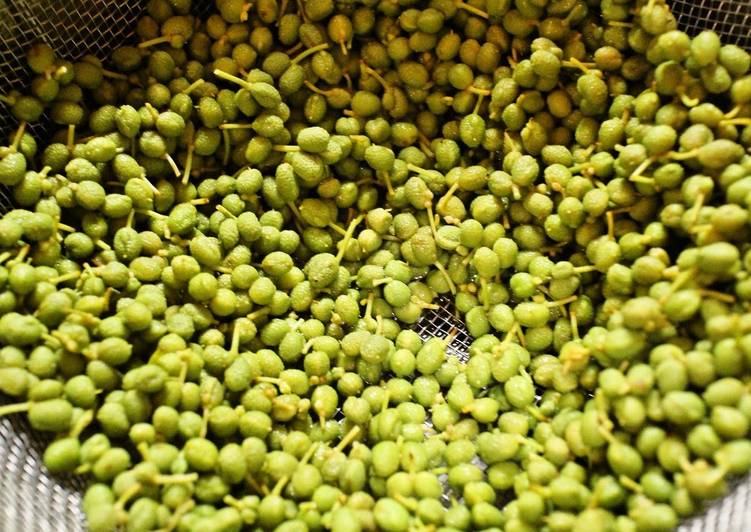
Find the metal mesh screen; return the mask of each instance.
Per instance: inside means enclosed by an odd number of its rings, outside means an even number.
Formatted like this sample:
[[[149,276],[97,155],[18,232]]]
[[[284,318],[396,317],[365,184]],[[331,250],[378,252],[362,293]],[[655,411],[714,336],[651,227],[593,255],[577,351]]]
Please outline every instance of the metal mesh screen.
[[[747,532],[751,527],[751,480],[746,478],[741,481],[737,481],[728,495],[710,505],[704,513],[686,522],[679,528],[680,532]]]
[[[734,44],[747,48],[751,47],[751,35],[749,31],[751,24],[751,0],[706,0],[702,1],[690,0],[669,0],[673,13],[677,20],[680,29],[693,36],[704,30],[713,30],[721,36],[723,43]]]
[[[0,69],[3,79],[0,92],[4,93],[14,89],[21,90],[27,85],[29,75],[25,63],[24,52],[32,43],[42,41],[53,47],[62,57],[74,59],[86,54],[93,54],[100,58],[106,58],[114,48],[132,36],[135,23],[143,11],[145,2],[124,2],[113,0],[40,0],[6,1],[2,0],[0,4]],[[3,108],[0,112],[0,144],[5,144],[4,139],[14,131],[17,126],[15,119]],[[0,187],[0,210],[9,210],[12,203],[5,187]],[[29,131],[38,139],[47,129],[44,119],[40,123],[29,126]]]
[[[21,89],[28,83],[28,71],[25,65],[24,52],[34,42],[42,41],[53,47],[62,57],[74,59],[86,54],[93,54],[100,58],[106,58],[116,46],[120,45],[133,34],[134,24],[143,11],[145,2],[125,2],[110,0],[25,0],[21,1],[0,2],[0,70],[3,76],[2,91]],[[0,132],[6,135],[16,127],[15,120],[3,111],[0,115]]]
[[[450,334],[454,335],[447,347],[447,354],[460,358],[463,362],[467,360],[469,356],[468,352],[472,339],[466,329],[464,324],[453,312],[453,306],[449,299],[440,296],[435,302],[440,308],[425,312],[418,323],[416,324],[415,329],[422,338],[426,340],[432,337],[446,338]]]
[[[83,512],[80,507],[82,490],[85,484],[81,478],[70,476],[52,476],[43,467],[41,457],[44,446],[49,439],[33,431],[21,417],[12,416],[0,420],[0,530],[5,532],[26,531],[50,532],[54,531],[81,532],[85,529]]]
[[[134,23],[142,13],[145,4],[143,0],[126,2],[114,0],[0,0],[0,70],[2,74],[1,93],[24,87],[28,80],[23,54],[28,45],[40,40],[46,42],[68,60],[90,53],[104,59],[116,47],[132,37]],[[0,531],[82,531],[85,527],[80,504],[83,481],[74,477],[49,475],[41,465],[41,453],[46,442],[45,438],[32,430],[21,416],[0,417]],[[672,0],[671,4],[681,29],[692,35],[706,29],[714,29],[725,42],[751,48],[751,0]],[[703,515],[688,521],[681,526],[682,532],[741,532],[751,529],[751,480],[746,479],[736,484],[729,495],[710,506]],[[450,354],[465,360],[472,340],[463,323],[454,316],[448,300],[444,298],[437,301],[440,308],[426,311],[414,329],[424,338],[454,336],[447,349]],[[15,120],[0,109],[0,136],[4,138],[16,129]],[[9,209],[12,203],[6,192],[0,187],[0,212]],[[206,12],[214,3],[210,0],[193,0],[199,12]],[[38,137],[46,130],[43,122],[30,129]]]

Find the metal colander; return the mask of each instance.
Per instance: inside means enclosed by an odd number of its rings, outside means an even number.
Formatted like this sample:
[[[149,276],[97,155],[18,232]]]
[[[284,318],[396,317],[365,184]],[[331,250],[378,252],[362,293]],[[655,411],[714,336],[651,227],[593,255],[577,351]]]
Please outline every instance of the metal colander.
[[[25,87],[28,81],[23,52],[34,42],[45,41],[63,57],[73,60],[85,54],[92,54],[104,60],[115,47],[133,38],[134,24],[144,10],[146,0],[0,0],[0,93]],[[85,530],[85,521],[80,505],[85,480],[73,476],[49,474],[42,465],[41,455],[49,437],[31,429],[23,416],[0,417],[0,532],[32,531],[37,532],[57,531],[76,532]],[[751,49],[751,0],[669,0],[680,28],[692,35],[708,28],[716,31],[725,42]],[[751,477],[734,483],[729,495],[706,508],[703,514],[682,524],[681,532],[741,532],[751,530]],[[471,339],[464,325],[452,312],[447,300],[441,300],[441,308],[427,311],[415,327],[422,337],[445,337],[453,330],[454,337],[446,351],[465,360]],[[0,138],[4,138],[17,128],[15,120],[0,109]],[[0,186],[0,213],[12,208],[12,200]],[[210,0],[193,0],[197,13],[208,12],[214,3]],[[29,129],[39,139],[47,130],[42,121]]]

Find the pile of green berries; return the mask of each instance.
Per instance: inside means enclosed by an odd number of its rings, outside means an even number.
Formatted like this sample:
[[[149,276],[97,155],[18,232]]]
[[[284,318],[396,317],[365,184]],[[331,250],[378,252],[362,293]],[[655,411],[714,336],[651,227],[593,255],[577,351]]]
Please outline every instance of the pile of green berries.
[[[0,414],[25,412],[32,427],[56,435],[43,457],[49,471],[82,474],[91,480],[82,503],[92,532],[378,531],[666,532],[728,490],[728,480],[751,471],[751,55],[707,32],[691,37],[679,30],[665,0],[256,0],[215,0],[216,12],[204,20],[191,15],[191,0],[150,0],[135,30],[139,42],[116,49],[110,58],[84,57],[72,64],[41,43],[26,55],[34,78],[28,91],[1,97],[20,125],[0,152],[0,183],[9,189],[17,207],[0,218],[0,392],[14,399]],[[448,299],[472,338],[467,361],[446,354],[453,337],[423,339],[413,328],[425,311]],[[46,117],[60,128],[41,146],[25,126]]]

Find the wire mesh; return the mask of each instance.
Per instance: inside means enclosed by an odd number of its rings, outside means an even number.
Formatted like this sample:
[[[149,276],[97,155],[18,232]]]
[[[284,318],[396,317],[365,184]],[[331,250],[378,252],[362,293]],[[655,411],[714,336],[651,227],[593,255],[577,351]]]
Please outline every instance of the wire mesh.
[[[469,347],[472,341],[464,323],[455,315],[451,301],[444,297],[438,297],[434,303],[440,308],[427,310],[415,326],[415,331],[425,340],[433,337],[446,338],[451,334],[453,336],[446,349],[448,355],[457,357],[465,362],[469,357]]]
[[[679,529],[680,532],[747,532],[751,527],[751,479],[745,478],[734,482],[728,495],[714,502],[701,514],[683,523]]]
[[[115,47],[133,38],[134,23],[143,12],[146,1],[90,0],[0,0],[0,70],[2,78],[1,92],[25,88],[28,78],[23,53],[33,42],[43,41],[50,45],[64,58],[74,60],[85,54],[93,54],[104,60]],[[11,416],[0,420],[0,532],[26,530],[44,532],[62,530],[76,532],[84,530],[84,518],[80,508],[82,479],[74,477],[49,474],[42,466],[41,454],[48,439],[32,430],[22,416]],[[707,28],[716,31],[725,42],[751,49],[751,0],[671,0],[671,5],[680,29],[693,35]],[[751,480],[745,479],[734,485],[729,495],[708,507],[705,513],[682,524],[681,532],[739,532],[751,529]],[[440,308],[427,310],[414,328],[422,338],[454,336],[446,347],[449,354],[466,361],[472,339],[463,323],[455,315],[448,299],[440,298],[437,302]],[[4,110],[0,110],[0,140],[16,129],[16,121]],[[10,196],[0,186],[0,213],[12,207]],[[43,138],[48,125],[43,120],[29,130],[38,138]],[[193,0],[197,12],[206,12],[214,3],[210,0]]]
[[[83,532],[85,523],[83,513],[80,507],[84,483],[81,478],[71,476],[51,475],[44,469],[41,458],[43,449],[49,438],[31,430],[23,418],[15,416],[0,419],[0,530],[7,532],[29,531],[40,532],[64,531],[69,532]]]
[[[728,44],[734,44],[747,48],[751,48],[751,34],[749,30],[751,26],[751,0],[669,0],[673,14],[676,18],[680,29],[693,36],[704,30],[713,30],[720,35],[723,43]]]
[[[14,89],[23,89],[28,82],[29,77],[24,54],[31,44],[42,41],[50,45],[62,58],[75,59],[89,53],[103,59],[116,47],[120,45],[133,35],[134,24],[143,11],[145,2],[123,2],[115,0],[25,0],[0,3],[0,33],[3,37],[0,43],[0,68],[4,81],[2,88],[4,92]],[[6,135],[17,127],[15,120],[5,111],[0,116],[0,132]],[[45,126],[43,121],[35,127],[37,131]]]
[[[64,58],[75,59],[86,54],[93,54],[100,58],[106,58],[114,48],[120,45],[132,36],[135,23],[144,10],[145,2],[123,2],[115,0],[26,0],[22,1],[0,1],[0,71],[4,79],[0,91],[4,93],[13,90],[22,90],[28,83],[29,77],[24,54],[30,45],[40,41],[48,44]],[[17,128],[16,120],[3,107],[0,111],[0,139],[4,139]],[[29,132],[36,138],[43,138],[49,128],[47,120],[43,118],[39,123],[30,125]],[[12,208],[11,195],[5,187],[0,187],[0,210],[4,212]]]

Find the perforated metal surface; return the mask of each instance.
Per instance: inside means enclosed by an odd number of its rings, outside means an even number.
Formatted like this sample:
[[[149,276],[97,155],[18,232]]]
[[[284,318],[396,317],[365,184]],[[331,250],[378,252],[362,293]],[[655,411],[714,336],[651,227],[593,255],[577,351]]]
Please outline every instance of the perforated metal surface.
[[[24,87],[29,79],[24,64],[23,52],[31,43],[42,40],[52,46],[63,57],[72,60],[89,53],[103,59],[117,46],[132,37],[134,23],[143,11],[145,1],[89,0],[0,0],[0,93]],[[41,456],[46,440],[32,430],[20,416],[0,418],[0,531],[81,531],[85,529],[80,503],[83,480],[73,477],[51,476],[41,466]],[[671,4],[680,28],[692,35],[704,29],[712,29],[720,34],[724,42],[751,48],[751,0],[672,0]],[[745,479],[734,486],[730,495],[710,506],[704,514],[681,525],[682,532],[739,532],[751,530],[751,481]],[[454,336],[448,347],[448,353],[466,360],[471,339],[462,322],[456,319],[448,305],[448,300],[443,299],[438,302],[441,308],[426,311],[415,328],[423,338]],[[17,128],[15,122],[4,109],[0,109],[0,137],[4,138]],[[11,201],[0,187],[0,212],[10,208]],[[199,11],[204,11],[214,3],[210,0],[193,0]],[[30,129],[39,138],[45,130],[44,122]]]

